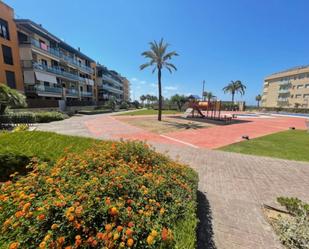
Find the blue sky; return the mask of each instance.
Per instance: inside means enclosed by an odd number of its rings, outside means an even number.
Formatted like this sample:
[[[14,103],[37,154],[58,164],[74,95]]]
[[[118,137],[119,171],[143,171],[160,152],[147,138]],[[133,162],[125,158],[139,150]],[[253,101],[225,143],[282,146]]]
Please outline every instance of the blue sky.
[[[191,93],[200,95],[202,90],[202,81],[206,80],[206,90],[211,91],[222,100],[230,99],[230,95],[223,95],[222,88],[232,80],[241,80],[247,85],[247,91],[244,97],[236,96],[237,100],[244,99],[250,104],[255,103],[254,99],[257,94],[261,93],[263,80],[266,75],[295,66],[309,64],[309,33],[308,29],[309,19],[309,0],[303,0],[221,0],[216,1],[204,0],[158,0],[154,1],[142,0],[90,0],[86,1],[78,0],[55,0],[48,2],[33,0],[5,0],[6,3],[13,7],[18,18],[27,18],[41,24],[48,30],[75,47],[80,47],[82,51],[100,63],[118,71],[129,79],[132,85],[132,97],[138,98],[142,94],[157,94],[156,75],[151,73],[151,70],[139,71],[139,65],[145,62],[140,53],[148,49],[148,42],[162,37],[181,55],[173,61],[179,70],[172,75],[165,71],[163,75],[163,95],[167,97],[176,93],[187,94]]]

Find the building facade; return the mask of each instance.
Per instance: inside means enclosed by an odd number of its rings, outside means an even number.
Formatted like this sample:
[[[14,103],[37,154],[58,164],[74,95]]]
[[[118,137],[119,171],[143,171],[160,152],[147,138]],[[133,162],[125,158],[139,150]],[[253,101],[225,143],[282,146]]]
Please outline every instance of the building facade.
[[[307,66],[302,66],[293,68],[280,72],[271,75],[265,78],[264,83],[262,99],[262,107],[271,107],[300,108],[309,108],[309,65]]]
[[[123,85],[124,97],[124,101],[130,101],[130,83],[128,79],[124,77],[123,76],[122,82],[123,80]]]
[[[14,21],[14,11],[12,8],[0,1],[0,83],[5,84],[14,89],[16,89],[23,93],[24,89],[23,84],[23,79],[20,65],[19,54],[18,41],[17,36],[16,25]]]
[[[40,103],[44,103],[44,100],[51,101],[65,100],[67,104],[77,105],[85,103],[92,104],[95,100],[95,69],[96,65],[94,61],[79,50],[74,48],[46,30],[41,25],[37,24],[30,20],[24,19],[15,20],[17,27],[17,32],[19,47],[20,60],[24,79],[25,93],[29,100],[40,100]]]
[[[107,101],[113,97],[116,101],[121,102],[125,100],[125,94],[124,79],[120,74],[115,71],[107,69],[108,68],[102,65],[97,65],[97,69],[96,82],[98,94],[98,101],[103,102]]]

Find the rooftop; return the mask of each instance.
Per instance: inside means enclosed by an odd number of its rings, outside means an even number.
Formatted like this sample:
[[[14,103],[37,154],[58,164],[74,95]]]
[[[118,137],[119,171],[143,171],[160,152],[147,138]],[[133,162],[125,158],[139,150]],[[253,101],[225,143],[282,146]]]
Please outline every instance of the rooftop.
[[[309,68],[309,65],[303,65],[301,66],[297,66],[281,71],[274,73],[266,77],[267,78],[278,75],[284,73],[292,72],[295,71],[307,68]]]

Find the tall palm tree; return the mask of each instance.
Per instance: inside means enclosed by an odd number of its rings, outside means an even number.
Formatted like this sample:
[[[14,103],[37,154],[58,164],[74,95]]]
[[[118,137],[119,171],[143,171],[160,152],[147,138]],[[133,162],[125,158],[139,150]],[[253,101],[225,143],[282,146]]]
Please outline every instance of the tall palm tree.
[[[257,102],[257,106],[259,109],[261,98],[262,100],[262,96],[260,94],[256,96],[255,99]]]
[[[245,93],[246,86],[239,80],[235,80],[237,81],[231,81],[228,85],[223,88],[224,93],[230,93],[232,96],[232,103],[234,103],[234,97],[236,93],[241,93],[239,94],[244,95]]]
[[[140,99],[142,102],[143,108],[144,106],[144,101],[146,100],[146,96],[145,95],[141,95],[140,98]]]
[[[159,43],[155,41],[149,43],[150,45],[150,50],[146,51],[141,54],[143,56],[147,59],[149,59],[150,60],[146,63],[141,65],[140,68],[142,70],[148,67],[153,67],[152,73],[154,73],[157,69],[158,75],[157,74],[158,80],[158,95],[159,100],[158,117],[158,121],[161,121],[162,113],[162,87],[161,80],[162,68],[166,68],[171,74],[174,69],[176,72],[177,68],[173,64],[169,62],[174,56],[178,56],[178,54],[174,51],[168,52],[167,49],[169,45],[169,44],[165,43],[163,39],[161,39]]]

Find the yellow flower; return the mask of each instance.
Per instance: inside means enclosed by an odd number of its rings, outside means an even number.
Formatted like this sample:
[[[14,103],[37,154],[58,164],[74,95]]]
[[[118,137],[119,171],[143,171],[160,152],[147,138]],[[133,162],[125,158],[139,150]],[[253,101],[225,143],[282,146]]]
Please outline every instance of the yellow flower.
[[[125,243],[123,242],[121,242],[120,245],[121,248],[125,247]]]
[[[120,237],[118,233],[115,233],[113,237],[114,240],[116,240]]]
[[[39,244],[39,248],[42,249],[46,248],[46,242],[42,241],[44,242],[42,242]]]
[[[154,242],[154,237],[150,235],[146,238],[148,239],[146,240],[148,245],[152,245]]]
[[[154,237],[156,237],[158,234],[159,233],[155,230],[152,230],[150,235]]]
[[[56,230],[59,226],[57,224],[53,224],[51,227],[52,230]]]

